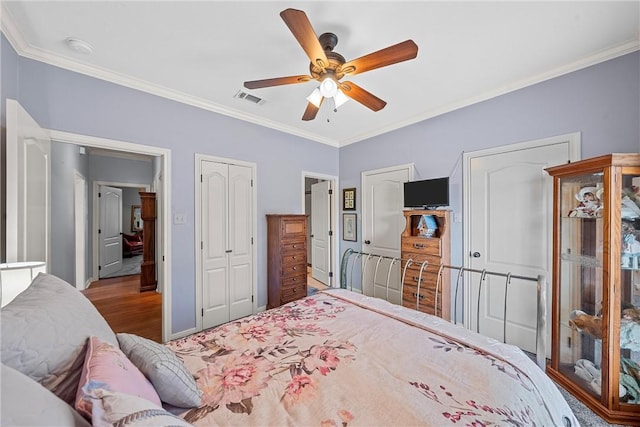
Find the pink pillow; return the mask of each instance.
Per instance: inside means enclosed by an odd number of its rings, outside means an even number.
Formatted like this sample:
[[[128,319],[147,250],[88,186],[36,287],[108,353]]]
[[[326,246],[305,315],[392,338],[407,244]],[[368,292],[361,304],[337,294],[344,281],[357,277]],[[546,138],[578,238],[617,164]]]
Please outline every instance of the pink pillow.
[[[124,393],[141,397],[161,406],[160,398],[152,385],[133,363],[129,361],[120,349],[92,335],[88,340],[88,344],[83,368],[76,397],[75,405],[77,410],[87,418],[91,420],[93,404],[101,405],[101,400],[94,392],[99,389]]]

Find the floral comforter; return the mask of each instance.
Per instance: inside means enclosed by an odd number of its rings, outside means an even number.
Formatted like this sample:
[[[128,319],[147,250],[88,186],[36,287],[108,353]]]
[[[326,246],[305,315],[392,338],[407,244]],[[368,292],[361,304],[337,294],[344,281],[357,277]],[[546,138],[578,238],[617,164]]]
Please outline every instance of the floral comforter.
[[[564,425],[563,417],[567,417],[573,427],[579,425],[559,391],[537,366],[518,349],[481,336],[435,317],[344,290],[333,289],[169,343],[195,377],[204,395],[202,405],[179,414],[188,421],[200,426],[221,425],[370,426],[431,425],[442,426],[473,425],[555,426]]]

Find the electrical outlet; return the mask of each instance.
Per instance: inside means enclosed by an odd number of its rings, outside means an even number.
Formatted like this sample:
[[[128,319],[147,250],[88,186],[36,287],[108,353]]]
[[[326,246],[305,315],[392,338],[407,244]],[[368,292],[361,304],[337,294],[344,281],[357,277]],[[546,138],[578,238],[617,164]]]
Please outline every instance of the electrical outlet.
[[[182,213],[174,213],[174,218],[173,223],[176,224],[186,224],[186,214]]]

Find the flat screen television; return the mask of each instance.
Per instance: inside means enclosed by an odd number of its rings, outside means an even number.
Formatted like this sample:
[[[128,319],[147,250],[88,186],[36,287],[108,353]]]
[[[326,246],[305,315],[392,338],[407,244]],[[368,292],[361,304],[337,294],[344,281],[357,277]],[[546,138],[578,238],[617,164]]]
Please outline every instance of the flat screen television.
[[[438,178],[408,182],[404,182],[404,207],[409,208],[435,208],[449,205],[449,177]]]

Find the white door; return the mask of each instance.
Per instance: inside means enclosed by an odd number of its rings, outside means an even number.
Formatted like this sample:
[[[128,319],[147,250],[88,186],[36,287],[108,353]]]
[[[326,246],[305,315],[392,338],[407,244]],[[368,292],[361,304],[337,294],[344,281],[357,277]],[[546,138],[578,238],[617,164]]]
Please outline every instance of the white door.
[[[330,255],[330,199],[331,181],[324,181],[311,185],[311,253],[312,277],[326,285],[329,285]]]
[[[101,185],[99,188],[99,196],[98,200],[99,206],[99,257],[100,261],[99,276],[101,278],[111,275],[121,270],[122,266],[122,190],[118,188]]]
[[[252,168],[235,165],[229,165],[229,205],[228,216],[229,220],[228,229],[228,251],[230,279],[229,284],[230,305],[229,310],[229,320],[234,320],[252,314],[253,308],[252,293],[253,250],[252,243],[253,234],[252,181]]]
[[[6,164],[6,249],[7,262],[29,261],[45,261],[49,266],[50,260],[49,236],[50,220],[50,143],[48,136],[22,107],[17,101],[7,99]]]
[[[486,155],[471,153],[469,160],[468,198],[469,244],[469,267],[474,269],[501,272],[533,277],[543,273],[547,279],[547,295],[549,295],[552,266],[552,226],[553,182],[543,168],[564,163],[572,159],[571,148],[566,138],[544,140],[543,145],[533,146],[529,144],[504,147],[500,153],[491,151]],[[506,341],[532,353],[536,353],[536,335],[537,315],[536,282],[512,279],[508,287]],[[502,341],[506,278],[488,275],[482,286],[479,308],[479,333]],[[472,277],[470,281],[470,296],[464,300],[469,316],[466,323],[472,330],[477,330],[477,300],[479,279]]]
[[[400,259],[401,253],[401,234],[405,227],[405,220],[403,214],[403,183],[413,179],[413,165],[402,165],[396,167],[364,172],[362,174],[362,252]],[[397,304],[401,304],[400,283],[400,262],[395,262],[391,268],[390,276],[391,259],[385,259],[378,264],[377,259],[367,262],[363,257],[363,267],[366,262],[366,268],[363,273],[363,293],[386,299]],[[389,280],[389,291],[387,295],[387,280]]]
[[[253,258],[252,237],[253,233],[252,172],[252,168],[210,161],[202,160],[200,165],[201,175],[200,201],[201,233],[201,268],[203,328],[209,328],[251,314],[253,310],[252,292],[253,282]]]

